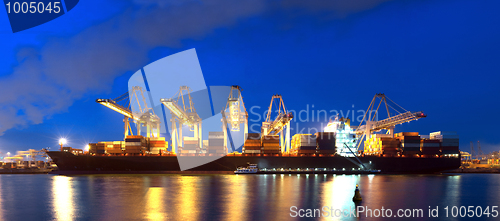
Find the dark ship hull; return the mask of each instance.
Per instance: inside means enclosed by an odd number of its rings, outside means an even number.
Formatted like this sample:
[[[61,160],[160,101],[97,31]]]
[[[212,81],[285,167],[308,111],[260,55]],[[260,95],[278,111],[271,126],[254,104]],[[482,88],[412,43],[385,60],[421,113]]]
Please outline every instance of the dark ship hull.
[[[194,168],[184,171],[180,170],[179,164],[176,156],[105,156],[73,155],[72,153],[56,151],[51,151],[47,153],[58,166],[57,174],[118,174],[125,173],[134,174],[177,173],[231,173],[241,166],[246,166],[248,163],[253,164],[257,164],[260,169],[267,168],[265,169],[282,168],[289,169],[323,168],[348,171],[353,170],[358,170],[359,166],[355,158],[348,158],[337,156],[330,157],[308,156],[225,156],[216,160]],[[434,173],[459,168],[461,163],[459,158],[417,158],[364,156],[366,157],[358,157],[368,170],[380,170],[381,173]]]

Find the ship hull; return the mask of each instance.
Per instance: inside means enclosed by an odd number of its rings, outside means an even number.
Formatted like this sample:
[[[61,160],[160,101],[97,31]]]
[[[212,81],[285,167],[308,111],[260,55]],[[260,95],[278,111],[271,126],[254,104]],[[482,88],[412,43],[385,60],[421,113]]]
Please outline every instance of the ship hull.
[[[108,173],[112,174],[129,173],[133,174],[146,173],[230,173],[237,169],[237,167],[244,166],[248,164],[257,164],[260,169],[267,168],[267,169],[280,168],[288,169],[323,168],[339,170],[357,170],[359,166],[352,162],[357,162],[355,158],[350,159],[338,156],[330,157],[306,156],[299,157],[293,156],[226,156],[200,166],[184,171],[180,170],[179,164],[176,156],[104,156],[76,155],[67,152],[53,151],[49,151],[48,154],[57,165],[59,174],[93,174]],[[358,157],[368,170],[379,170],[383,173],[433,173],[460,168],[460,158],[413,158],[391,157],[382,157],[364,156],[366,157]]]

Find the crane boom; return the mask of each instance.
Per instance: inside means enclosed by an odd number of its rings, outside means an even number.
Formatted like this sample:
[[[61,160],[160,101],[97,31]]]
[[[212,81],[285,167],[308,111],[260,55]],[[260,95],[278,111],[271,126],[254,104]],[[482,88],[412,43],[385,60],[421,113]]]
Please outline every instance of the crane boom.
[[[192,125],[196,123],[200,120],[202,120],[196,115],[190,114],[185,111],[178,105],[176,101],[171,98],[167,99],[161,99],[161,103],[165,105],[172,113],[172,114],[180,120],[184,124],[188,125]]]
[[[96,102],[113,110],[123,115],[124,115],[125,130],[124,135],[126,139],[129,133],[133,135],[132,129],[130,125],[130,118],[136,123],[137,129],[137,134],[140,135],[141,133],[141,124],[147,127],[147,137],[155,135],[159,138],[160,128],[160,122],[159,118],[155,114],[153,108],[148,107],[144,94],[144,90],[139,86],[134,86],[131,90],[120,96],[114,99],[96,99]],[[135,109],[131,108],[132,99],[136,98],[133,107],[137,107]],[[122,101],[127,103],[127,107],[126,107],[117,103]],[[141,106],[141,100],[143,104]],[[140,93],[140,96],[137,94]]]
[[[110,99],[97,99],[96,102],[105,106],[127,117],[135,120],[139,120],[139,118],[135,117],[130,109],[122,106],[116,103],[114,100]]]
[[[409,112],[402,113],[389,118],[378,121],[373,122],[372,126],[370,130],[371,132],[375,131],[379,131],[384,129],[389,130],[390,128],[400,124],[406,123],[415,120],[426,117],[426,115],[421,111],[416,112],[412,112],[408,111]],[[366,129],[366,125],[361,125],[355,133],[359,135],[364,133]]]
[[[267,134],[264,135],[276,135],[281,132],[286,125],[293,119],[293,115],[290,113],[283,113],[279,115],[278,115],[276,119],[266,127],[268,128]]]
[[[359,125],[356,129],[355,134],[359,137],[358,141],[358,150],[364,138],[368,139],[374,132],[382,130],[387,130],[388,134],[393,134],[394,126],[423,118],[428,116],[421,111],[415,112],[408,111],[403,108],[399,105],[383,94],[376,94],[373,98]],[[387,110],[387,118],[380,120],[375,120],[378,115],[379,108],[383,102]],[[391,108],[399,114],[391,116],[389,108]],[[380,101],[379,100],[378,106],[376,103],[378,97]],[[388,100],[392,102],[390,105],[388,102]],[[397,106],[399,110],[395,108]],[[361,124],[366,123],[363,125]]]

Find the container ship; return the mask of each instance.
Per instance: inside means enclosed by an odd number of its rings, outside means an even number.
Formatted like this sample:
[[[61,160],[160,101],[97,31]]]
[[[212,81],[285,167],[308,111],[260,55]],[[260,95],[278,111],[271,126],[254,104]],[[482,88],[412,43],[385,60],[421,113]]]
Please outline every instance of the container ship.
[[[239,86],[206,86],[195,50],[191,49],[164,58],[147,65],[133,74],[129,81],[129,92],[114,99],[97,99],[96,102],[123,115],[125,124],[124,141],[90,143],[85,153],[61,146],[61,151],[49,151],[48,154],[58,167],[58,173],[78,173],[82,174],[105,173],[154,173],[203,172],[210,173],[235,171],[239,167],[255,163],[260,170],[277,170],[281,169],[296,170],[317,170],[321,169],[346,171],[361,170],[379,170],[383,173],[431,173],[454,169],[460,167],[460,152],[458,146],[458,134],[451,132],[437,132],[426,135],[410,132],[395,133],[394,126],[427,117],[424,113],[407,111],[383,94],[375,94],[359,125],[351,126],[350,118],[337,116],[333,119],[325,119],[326,127],[320,129],[318,133],[291,134],[291,123],[294,119],[293,112],[287,109],[281,95],[273,95],[262,124],[250,126],[254,131],[256,126],[260,127],[260,133],[248,133],[248,115]],[[379,119],[382,113],[386,113],[379,107],[386,108],[387,118]],[[180,75],[173,77],[164,73],[175,73]],[[135,136],[131,123],[135,124]],[[306,114],[315,116],[315,112]]]
[[[201,149],[197,139],[192,138],[184,139],[183,147],[179,146],[178,153],[168,150],[168,141],[161,137],[127,136],[125,141],[102,142],[89,144],[89,151],[84,153],[72,151],[71,147],[65,147],[60,151],[51,151],[47,152],[58,167],[57,174],[147,174],[180,173],[231,173],[239,167],[251,164],[257,165],[260,170],[274,171],[298,171],[309,170],[313,172],[326,170],[343,172],[351,174],[355,171],[372,171],[377,170],[383,173],[434,173],[459,168],[461,164],[460,153],[458,146],[458,135],[454,132],[435,132],[428,135],[421,135],[416,132],[404,132],[392,134],[370,134],[368,138],[364,138],[364,149],[355,152],[359,137],[350,125],[350,120],[346,118],[337,118],[325,127],[325,132],[319,132],[314,134],[295,134],[290,141],[290,149],[281,143],[281,135],[269,135],[263,128],[264,135],[257,133],[247,133],[241,153],[237,152],[228,153],[227,143],[226,139],[229,132],[209,132],[208,140],[201,141]],[[187,169],[182,168],[180,160],[194,162],[210,157],[215,160]]]

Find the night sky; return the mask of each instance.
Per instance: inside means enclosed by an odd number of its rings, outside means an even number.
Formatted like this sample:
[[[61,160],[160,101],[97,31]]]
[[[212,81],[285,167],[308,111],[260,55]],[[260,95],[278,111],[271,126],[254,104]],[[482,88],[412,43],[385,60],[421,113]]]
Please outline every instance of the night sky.
[[[154,0],[109,1],[82,1],[70,12],[52,21],[34,28],[13,34],[5,10],[0,10],[0,121],[0,152],[46,148],[57,149],[59,137],[67,137],[69,147],[82,148],[88,142],[123,140],[123,116],[95,102],[95,98],[115,98],[126,92],[129,77],[143,66],[169,55],[195,47],[207,85],[238,85],[242,87],[246,107],[261,106],[257,111],[261,114],[266,110],[273,94],[281,94],[288,110],[335,110],[344,113],[366,109],[375,93],[383,93],[407,110],[426,112],[427,118],[397,126],[395,131],[417,131],[424,134],[436,131],[457,131],[460,136],[460,149],[470,151],[470,141],[480,141],[482,149],[487,152],[500,150],[500,144],[498,111],[500,107],[500,41],[500,2],[493,0],[415,0],[393,1],[388,0],[322,1],[190,1],[158,3]],[[302,128],[317,127],[326,121],[299,123]],[[358,124],[356,113],[353,124]],[[250,120],[257,118],[251,113]]]

